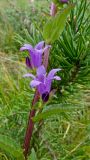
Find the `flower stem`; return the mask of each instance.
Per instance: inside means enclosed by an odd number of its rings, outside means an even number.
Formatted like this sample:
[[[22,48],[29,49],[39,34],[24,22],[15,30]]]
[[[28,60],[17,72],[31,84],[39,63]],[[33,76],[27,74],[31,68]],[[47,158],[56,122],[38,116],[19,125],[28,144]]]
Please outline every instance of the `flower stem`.
[[[36,111],[36,109],[34,109],[34,105],[36,104],[39,99],[39,94],[37,90],[34,97],[34,98],[32,102],[32,108],[29,114],[28,124],[27,127],[25,136],[23,148],[24,148],[24,155],[26,160],[27,160],[27,156],[30,148],[30,144],[31,140],[34,127],[34,121],[33,123],[32,119],[35,115]]]

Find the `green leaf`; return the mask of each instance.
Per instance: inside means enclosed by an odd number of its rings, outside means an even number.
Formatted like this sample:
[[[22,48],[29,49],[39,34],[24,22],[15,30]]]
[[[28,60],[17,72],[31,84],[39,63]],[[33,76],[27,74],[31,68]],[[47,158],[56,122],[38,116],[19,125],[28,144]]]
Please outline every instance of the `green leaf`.
[[[59,108],[55,109],[51,109],[39,114],[32,119],[34,120],[32,121],[37,122],[43,119],[46,119],[54,115],[60,114],[67,118],[67,116],[65,112],[68,110],[66,109]],[[70,111],[69,109],[68,111]]]
[[[70,106],[70,104],[66,104],[67,107],[64,107],[59,104],[52,104],[54,105],[49,105],[48,108],[49,109],[47,109],[33,118],[33,121],[36,122],[37,122],[43,119],[46,119],[52,116],[57,115],[61,115],[65,117],[67,120],[68,118],[67,112],[68,113],[69,113],[73,111],[79,109],[77,108],[82,108],[83,110],[83,107],[73,105],[75,106],[71,107],[73,106]],[[51,109],[52,108],[54,109]]]
[[[51,17],[44,27],[43,32],[43,36],[46,42],[48,43],[52,43],[59,38],[59,37],[63,30],[64,29],[67,17],[67,16],[70,12],[71,10],[74,6],[75,5],[72,4],[68,5],[65,9],[61,10],[63,11],[61,12],[54,17]]]
[[[24,160],[23,151],[18,144],[15,143],[15,141],[7,136],[3,135],[0,135],[0,149],[1,149],[9,154],[18,160]]]
[[[37,160],[36,154],[34,149],[32,148],[30,157],[28,157],[28,160]]]

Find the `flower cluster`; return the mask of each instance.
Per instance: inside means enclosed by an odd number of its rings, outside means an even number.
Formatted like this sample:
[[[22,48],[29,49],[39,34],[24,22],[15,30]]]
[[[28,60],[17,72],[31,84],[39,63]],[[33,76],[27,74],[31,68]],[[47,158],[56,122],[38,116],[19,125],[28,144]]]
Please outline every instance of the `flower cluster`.
[[[55,76],[56,73],[62,69],[53,69],[47,74],[49,75],[47,75],[45,67],[43,64],[43,55],[46,51],[46,50],[50,49],[51,46],[49,45],[45,45],[45,42],[43,41],[41,42],[39,42],[34,48],[30,45],[29,44],[25,44],[20,50],[22,51],[27,50],[29,52],[29,56],[27,57],[26,58],[26,63],[27,67],[29,67],[31,69],[36,69],[36,75],[34,75],[30,73],[25,74],[24,77],[31,77],[33,79],[30,83],[31,88],[37,88],[38,91],[44,102],[47,102],[49,98],[49,94],[51,91],[51,85],[53,80],[60,80],[62,79],[58,76]]]

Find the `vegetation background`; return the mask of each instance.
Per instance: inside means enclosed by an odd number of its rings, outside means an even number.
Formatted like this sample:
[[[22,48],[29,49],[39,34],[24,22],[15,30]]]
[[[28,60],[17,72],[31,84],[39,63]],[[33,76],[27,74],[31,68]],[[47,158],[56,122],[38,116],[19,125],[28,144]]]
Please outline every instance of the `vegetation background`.
[[[36,135],[37,125],[36,122],[35,129],[35,133],[32,140],[32,151],[29,160],[86,160],[90,160],[90,11],[90,4],[88,0],[70,0],[75,3],[75,8],[71,11],[70,15],[67,20],[65,28],[62,34],[58,40],[54,43],[51,51],[49,60],[50,64],[48,70],[59,67],[62,68],[62,73],[59,74],[62,78],[61,83],[53,83],[53,88],[57,88],[57,93],[45,108],[47,111],[54,108],[62,110],[57,114],[55,115],[49,112],[49,114],[45,115],[40,115],[45,119],[44,124],[40,131],[39,135]],[[48,18],[50,0],[48,1],[39,0],[32,3],[28,0],[0,0],[0,160],[20,160],[19,156],[22,152],[20,148],[23,144],[23,141],[28,118],[28,113],[31,106],[31,102],[33,98],[34,92],[30,90],[29,81],[22,78],[22,75],[27,72],[27,70],[24,62],[27,53],[20,53],[19,50],[21,46],[25,43],[30,43],[34,45],[43,39],[42,34],[43,27],[45,23]]]

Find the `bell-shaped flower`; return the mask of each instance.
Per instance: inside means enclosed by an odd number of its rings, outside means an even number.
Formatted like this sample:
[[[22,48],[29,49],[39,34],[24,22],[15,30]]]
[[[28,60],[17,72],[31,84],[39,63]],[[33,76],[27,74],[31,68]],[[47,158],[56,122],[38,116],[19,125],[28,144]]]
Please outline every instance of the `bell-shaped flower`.
[[[45,43],[46,42],[42,41],[40,42],[33,48],[32,45],[28,44],[25,44],[22,48],[21,46],[20,51],[25,51],[26,49],[29,53],[29,55],[30,56],[26,57],[26,63],[27,67],[32,68],[30,69],[37,68],[40,66],[41,66],[42,62],[42,56],[45,51],[46,50],[50,48],[52,46],[48,45],[45,45]]]
[[[51,85],[53,80],[60,80],[62,79],[58,76],[55,76],[56,73],[62,69],[53,69],[49,72],[48,76],[47,74],[44,66],[43,65],[41,66],[37,69],[37,74],[35,77],[34,75],[29,73],[24,75],[24,77],[31,77],[33,79],[30,83],[30,86],[33,88],[37,88],[37,89],[39,92],[44,102],[46,102],[48,100],[50,91],[51,91]]]

